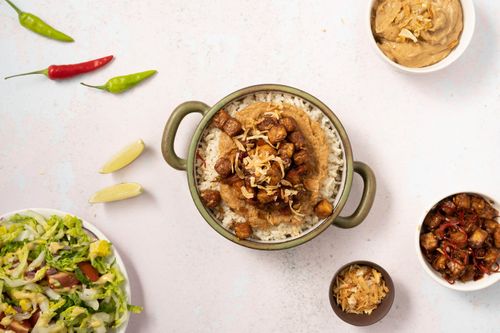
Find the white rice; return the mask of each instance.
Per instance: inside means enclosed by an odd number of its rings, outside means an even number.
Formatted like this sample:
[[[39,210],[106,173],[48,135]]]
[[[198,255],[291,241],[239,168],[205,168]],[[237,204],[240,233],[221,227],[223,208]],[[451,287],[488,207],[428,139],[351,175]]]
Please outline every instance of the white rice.
[[[232,116],[255,102],[271,102],[277,104],[289,104],[301,109],[307,113],[311,119],[319,123],[323,129],[329,146],[328,173],[320,187],[320,193],[322,197],[327,199],[336,206],[339,199],[338,194],[344,179],[344,163],[343,149],[339,134],[329,119],[320,109],[299,97],[279,92],[262,92],[248,95],[225,106],[224,110]],[[219,139],[221,131],[213,126],[205,130],[198,147],[200,157],[205,161],[205,166],[198,158],[196,164],[196,173],[199,190],[220,190],[220,184],[217,180],[218,175],[214,168],[216,162],[218,158],[218,151]],[[284,223],[265,230],[253,229],[253,237],[265,241],[280,241],[298,236],[311,228],[321,221],[314,213],[304,217],[304,223],[300,226],[289,225]],[[231,210],[226,203],[221,202],[222,213],[215,213],[216,217],[227,230],[233,222],[240,223],[245,222],[245,218]]]

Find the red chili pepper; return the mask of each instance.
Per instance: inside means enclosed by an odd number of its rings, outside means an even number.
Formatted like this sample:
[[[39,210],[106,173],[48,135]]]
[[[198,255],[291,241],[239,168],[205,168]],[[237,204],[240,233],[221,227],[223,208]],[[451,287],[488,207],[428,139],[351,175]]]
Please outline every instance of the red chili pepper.
[[[9,79],[15,77],[27,75],[37,74],[41,74],[45,75],[50,79],[54,80],[70,78],[84,73],[90,72],[102,67],[110,62],[114,57],[113,55],[93,60],[76,64],[62,65],[52,65],[45,69],[37,71],[20,74],[15,75],[4,78]]]
[[[450,222],[444,223],[440,225],[438,229],[437,228],[436,233],[440,239],[443,239],[445,235],[444,235],[447,228],[455,226],[458,224],[458,221],[452,221]]]
[[[473,256],[473,263],[475,270],[481,278],[485,273],[487,273],[487,269],[477,261],[476,256]]]
[[[480,264],[477,265],[480,270],[483,274],[488,274],[488,275],[490,274],[490,270],[486,267]]]
[[[465,235],[466,239],[467,242],[468,238],[468,235],[466,231],[459,225],[457,225],[457,229],[460,230],[458,231]]]
[[[200,153],[198,149],[196,152],[196,158],[200,160],[202,162],[202,166],[205,167],[206,167],[206,163],[205,158],[204,160]]]
[[[452,249],[454,250],[458,250],[458,248],[451,242],[447,241],[443,241],[443,245],[442,252],[445,257],[449,260],[461,265],[467,265],[468,257],[462,258],[463,262],[455,258],[454,258]],[[461,253],[459,252],[459,257]]]
[[[456,245],[452,242],[447,239],[445,239],[442,243],[444,247],[444,251],[445,250],[448,248],[452,248],[456,250],[458,250],[458,246]],[[451,253],[451,250],[450,251]]]

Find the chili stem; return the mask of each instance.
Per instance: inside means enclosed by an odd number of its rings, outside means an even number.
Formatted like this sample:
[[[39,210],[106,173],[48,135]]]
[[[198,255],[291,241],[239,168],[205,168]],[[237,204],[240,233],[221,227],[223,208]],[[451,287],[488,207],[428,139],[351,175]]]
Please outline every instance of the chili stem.
[[[15,5],[9,0],[5,0],[19,15],[22,14],[22,11]]]
[[[84,86],[97,89],[104,90],[105,90],[105,86],[104,85],[100,86],[89,85],[82,82],[80,84]]]
[[[36,74],[40,74],[47,75],[47,70],[45,69],[43,70],[35,71],[26,73],[18,74],[10,76],[4,78],[5,80],[16,77],[29,75]]]

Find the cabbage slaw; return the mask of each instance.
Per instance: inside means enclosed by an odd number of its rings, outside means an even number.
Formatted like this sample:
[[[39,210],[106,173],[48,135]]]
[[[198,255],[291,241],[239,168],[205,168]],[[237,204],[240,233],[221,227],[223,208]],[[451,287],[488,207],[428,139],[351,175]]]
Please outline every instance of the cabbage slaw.
[[[110,241],[96,239],[87,232],[79,218],[69,215],[63,216],[53,215],[47,218],[33,211],[26,211],[0,220],[0,331],[27,332],[41,333],[76,332],[103,333],[112,328],[117,328],[126,323],[130,312],[136,313],[141,312],[142,308],[128,304],[128,297],[123,287],[125,279],[116,263]]]

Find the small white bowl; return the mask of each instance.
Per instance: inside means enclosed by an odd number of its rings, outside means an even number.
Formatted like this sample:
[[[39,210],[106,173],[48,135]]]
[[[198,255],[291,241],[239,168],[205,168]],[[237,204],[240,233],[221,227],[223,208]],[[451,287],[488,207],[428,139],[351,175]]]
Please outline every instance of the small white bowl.
[[[0,216],[0,221],[8,218],[16,214],[22,214],[31,211],[39,214],[47,218],[53,215],[56,215],[62,217],[69,215],[75,216],[74,214],[68,213],[61,211],[53,209],[43,208],[33,208],[29,209],[25,209],[12,212],[4,214]],[[124,263],[117,250],[113,246],[113,252],[118,266],[125,279],[124,285],[123,287],[128,297],[129,304],[131,300],[131,292],[130,285],[127,272]],[[99,239],[103,240],[110,241],[97,227],[79,217],[82,220],[84,228],[88,230]],[[110,333],[125,333],[126,329],[128,325],[128,319],[118,328],[109,330]]]
[[[458,45],[453,49],[449,55],[437,63],[429,66],[418,68],[407,67],[398,64],[386,56],[378,46],[373,35],[371,24],[373,4],[378,0],[372,0],[367,3],[369,3],[367,24],[367,30],[369,42],[374,50],[380,57],[385,62],[399,71],[418,74],[435,72],[447,67],[458,59],[464,52],[469,45],[475,29],[475,12],[473,0],[460,0],[462,5],[463,15],[463,30]]]
[[[437,271],[428,263],[423,254],[420,247],[420,233],[423,222],[428,213],[442,200],[460,193],[466,193],[476,195],[481,197],[488,201],[495,208],[500,211],[500,205],[488,196],[480,193],[469,191],[463,191],[444,196],[436,200],[431,208],[427,210],[420,220],[417,226],[415,236],[415,244],[417,256],[424,270],[432,279],[441,285],[450,289],[461,291],[474,291],[486,288],[500,281],[500,273],[496,273],[488,275],[486,274],[480,279],[476,281],[461,282],[457,280],[454,284],[448,283],[441,275],[438,271]]]

